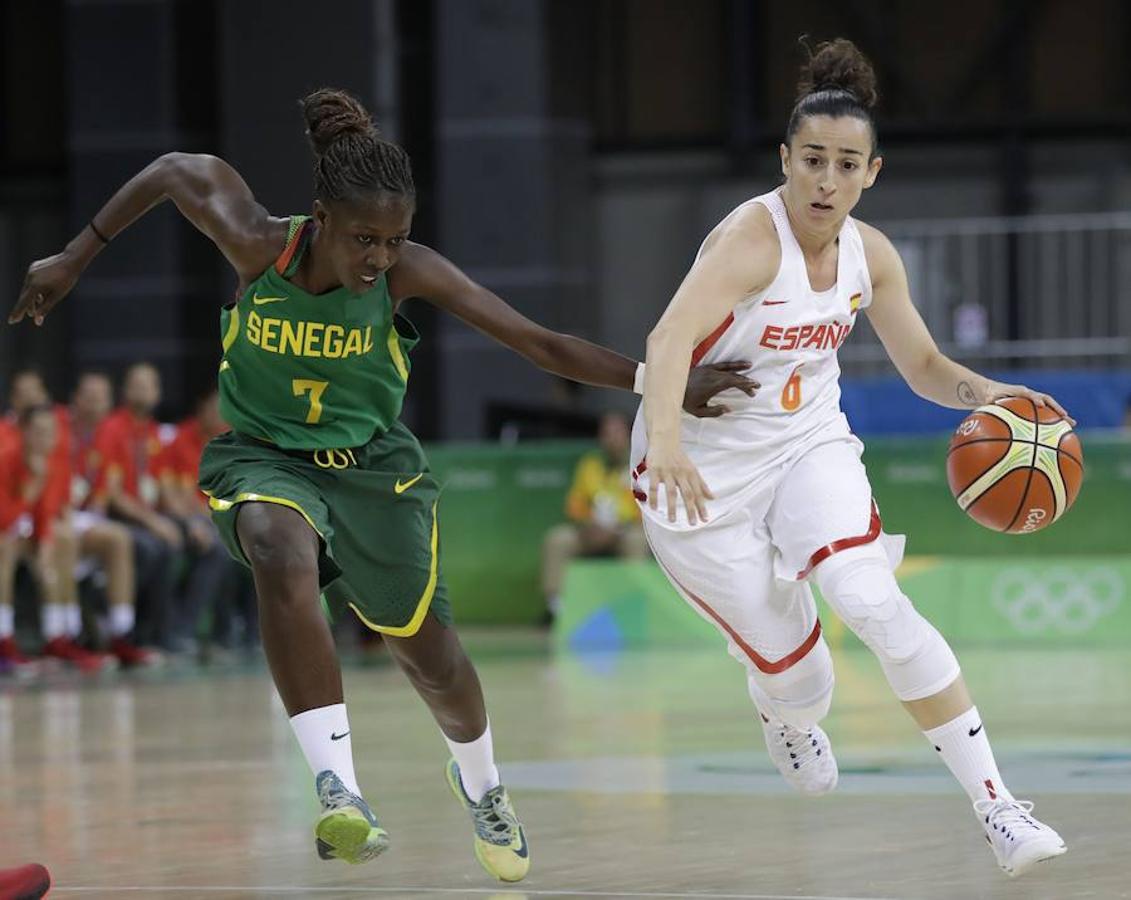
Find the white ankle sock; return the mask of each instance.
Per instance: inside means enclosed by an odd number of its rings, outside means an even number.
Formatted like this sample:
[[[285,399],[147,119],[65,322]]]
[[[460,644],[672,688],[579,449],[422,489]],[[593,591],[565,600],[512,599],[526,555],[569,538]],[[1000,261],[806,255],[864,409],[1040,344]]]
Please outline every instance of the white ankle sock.
[[[331,770],[337,775],[348,790],[360,795],[354,768],[350,732],[345,703],[308,710],[290,718],[290,722],[303,753],[315,776],[326,770]]]
[[[1012,799],[1012,795],[1002,782],[981,718],[975,706],[968,711],[941,726],[925,731],[924,734],[941,756],[944,762],[973,801],[985,799]]]
[[[132,631],[135,623],[135,609],[131,603],[110,604],[109,616],[110,631],[113,637],[118,638],[123,637]]]
[[[12,605],[8,604],[0,605],[0,639],[4,639],[11,638],[14,633],[14,610]]]
[[[479,738],[469,742],[457,742],[450,739],[445,735],[445,740],[460,769],[460,779],[467,794],[473,803],[478,803],[487,792],[501,783],[498,771],[494,762],[491,729],[488,721],[485,731]]]
[[[50,641],[67,635],[67,617],[68,607],[62,604],[48,603],[43,606],[41,612],[41,629],[45,640]]]

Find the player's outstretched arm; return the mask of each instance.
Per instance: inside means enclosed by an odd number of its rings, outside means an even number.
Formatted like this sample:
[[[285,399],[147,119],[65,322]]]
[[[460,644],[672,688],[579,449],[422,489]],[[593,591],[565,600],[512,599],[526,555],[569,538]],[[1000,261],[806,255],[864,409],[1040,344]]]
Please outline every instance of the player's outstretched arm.
[[[744,297],[769,285],[780,265],[780,246],[767,210],[759,205],[739,213],[720,224],[706,242],[701,253],[648,338],[644,394],[644,409],[648,432],[649,505],[657,509],[659,484],[664,484],[669,521],[676,520],[676,491],[682,496],[690,525],[706,518],[705,500],[713,496],[680,445],[680,397],[684,392],[694,347],[719,325]]]
[[[525,317],[491,291],[476,283],[446,258],[423,245],[407,243],[390,274],[390,289],[397,300],[417,296],[454,315],[478,330],[515,351],[542,369],[572,380],[593,385],[632,390],[637,362],[605,348],[574,336],[553,331]],[[717,393],[734,387],[752,394],[758,386],[740,373],[750,365],[740,361],[700,367],[689,386],[683,402],[690,413],[701,416],[715,416],[726,410],[707,403]]]
[[[120,188],[61,252],[31,264],[17,300],[8,320],[11,325],[29,316],[39,325],[50,310],[67,295],[88,265],[110,240],[156,205],[167,199],[174,201],[181,213],[218,246],[245,282],[259,274],[275,259],[285,239],[286,221],[272,218],[255,200],[247,184],[231,166],[216,157],[202,154],[168,153],[157,159]]]
[[[873,299],[867,311],[871,323],[897,370],[916,394],[941,406],[960,409],[974,408],[1008,396],[1029,397],[1039,406],[1048,406],[1075,423],[1058,402],[1049,395],[1021,385],[998,382],[981,375],[954,361],[940,351],[912,302],[905,269],[897,250],[880,231],[860,223],[873,285]]]

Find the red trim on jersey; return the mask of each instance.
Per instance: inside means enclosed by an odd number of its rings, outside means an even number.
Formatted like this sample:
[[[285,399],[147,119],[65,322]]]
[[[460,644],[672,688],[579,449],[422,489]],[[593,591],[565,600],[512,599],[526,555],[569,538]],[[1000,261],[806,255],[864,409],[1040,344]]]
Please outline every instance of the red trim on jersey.
[[[732,312],[727,315],[726,319],[699,344],[694,350],[691,359],[691,367],[697,366],[704,357],[713,347],[734,322],[734,314]]]
[[[796,575],[796,579],[800,580],[808,576],[815,567],[832,555],[841,551],[873,542],[879,537],[882,529],[882,523],[877,505],[873,499],[869,529],[865,534],[840,539],[822,547],[812,554],[806,567]]]
[[[290,240],[277,260],[275,264],[275,269],[278,274],[283,275],[293,256],[305,231],[311,220],[307,220],[296,230],[292,240]]]
[[[821,625],[818,619],[808,637],[794,651],[775,661],[768,660],[755,651],[725,620],[702,599],[689,590],[673,576],[669,569],[660,562],[661,567],[672,581],[689,598],[715,622],[747,656],[762,673],[769,674],[778,674],[785,671],[797,663],[807,655],[817,643],[821,634]]]

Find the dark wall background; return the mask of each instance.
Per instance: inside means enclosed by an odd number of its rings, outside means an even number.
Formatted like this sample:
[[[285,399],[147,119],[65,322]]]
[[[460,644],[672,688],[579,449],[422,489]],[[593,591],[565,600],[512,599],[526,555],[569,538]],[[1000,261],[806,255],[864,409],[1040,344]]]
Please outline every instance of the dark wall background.
[[[120,183],[159,154],[173,149],[219,153],[237,165],[267,208],[280,215],[309,207],[309,160],[294,100],[313,87],[336,84],[356,92],[412,154],[422,197],[414,237],[435,246],[524,312],[551,325],[641,353],[648,315],[628,319],[618,311],[635,302],[616,277],[625,265],[666,272],[648,289],[659,303],[687,257],[689,236],[672,231],[665,258],[634,259],[641,244],[607,237],[624,186],[643,184],[652,197],[684,178],[707,190],[773,171],[772,156],[791,103],[798,62],[797,35],[850,36],[872,55],[881,79],[880,127],[887,155],[904,161],[908,190],[887,193],[886,215],[926,215],[915,189],[978,171],[987,213],[1014,214],[1032,210],[1043,157],[1052,146],[1058,170],[1110,183],[1110,203],[1126,200],[1131,107],[1131,9],[1119,0],[954,0],[943,7],[904,0],[773,3],[756,0],[341,0],[319,7],[297,0],[4,0],[0,24],[0,279],[9,306],[29,261],[58,249]],[[178,415],[213,375],[217,358],[216,309],[228,296],[234,281],[208,243],[167,207],[151,213],[97,260],[70,301],[42,330],[0,328],[0,377],[23,365],[39,365],[60,397],[85,365],[119,370],[138,357],[154,360],[166,376],[166,416]],[[417,303],[409,311],[424,331],[406,417],[426,437],[478,437],[510,420],[533,432],[546,410],[584,412],[603,401],[571,390],[467,329]],[[646,228],[646,204],[631,213]]]

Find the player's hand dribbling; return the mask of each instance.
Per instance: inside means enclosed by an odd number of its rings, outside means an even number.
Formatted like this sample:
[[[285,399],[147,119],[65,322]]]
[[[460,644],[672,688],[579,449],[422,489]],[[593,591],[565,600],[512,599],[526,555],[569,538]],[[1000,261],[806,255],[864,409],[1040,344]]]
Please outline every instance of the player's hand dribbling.
[[[668,521],[675,523],[677,515],[677,492],[683,499],[689,525],[707,521],[706,500],[715,498],[692,462],[678,445],[670,449],[653,445],[648,452],[649,493],[648,502],[653,511],[658,509],[659,485],[664,485]]]
[[[30,316],[40,326],[51,309],[70,292],[82,271],[82,267],[72,254],[66,251],[33,262],[29,268],[17,301],[8,318],[8,324],[15,324]]]
[[[996,400],[1008,397],[1023,397],[1029,399],[1039,407],[1046,407],[1050,408],[1066,419],[1074,428],[1077,424],[1075,419],[1069,415],[1059,402],[1049,394],[1034,390],[1022,385],[1014,385],[992,382],[989,387],[984,403],[991,403]]]
[[[721,392],[733,388],[741,391],[749,397],[753,397],[760,385],[741,373],[752,367],[750,361],[730,361],[697,366],[690,370],[683,400],[683,410],[696,417],[718,417],[730,411],[730,407],[724,404],[709,405],[709,401]]]

